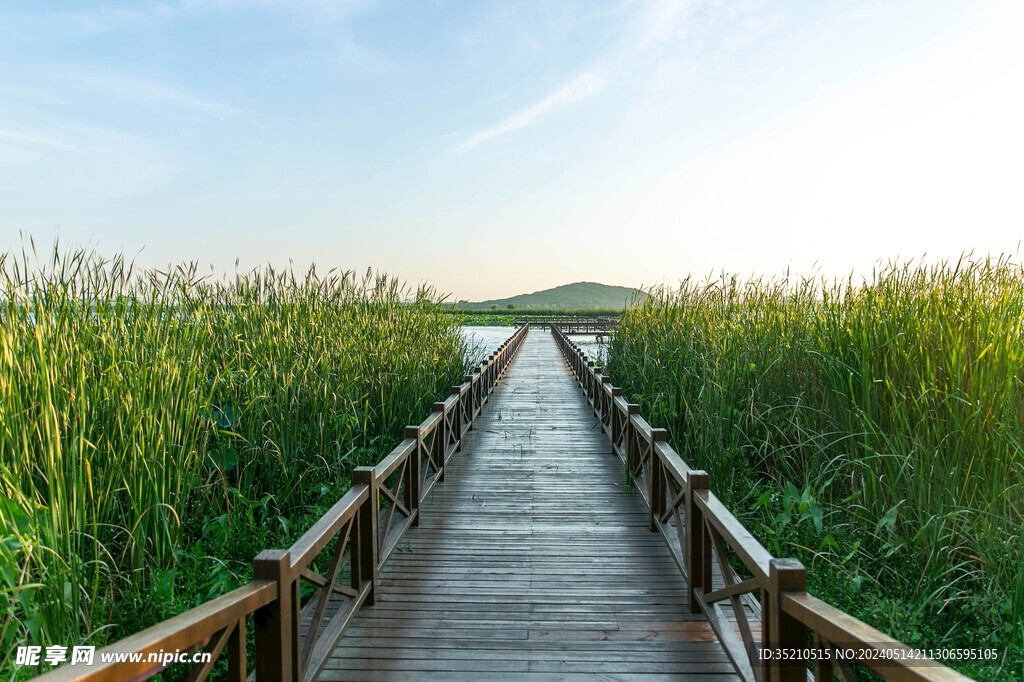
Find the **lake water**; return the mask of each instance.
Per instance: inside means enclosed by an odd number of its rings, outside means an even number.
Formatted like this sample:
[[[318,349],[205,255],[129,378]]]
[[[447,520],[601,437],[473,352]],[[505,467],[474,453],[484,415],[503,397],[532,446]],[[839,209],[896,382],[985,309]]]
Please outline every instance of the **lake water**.
[[[498,326],[464,326],[461,331],[471,346],[471,357],[477,362],[482,360],[515,332],[515,328]],[[570,337],[596,362],[601,363],[606,356],[606,348],[604,343],[598,341],[597,337],[593,335],[574,335]],[[547,330],[536,330],[541,333],[551,333]]]
[[[465,326],[461,328],[463,336],[467,339],[471,348],[471,357],[482,359],[515,333],[515,328],[504,326]]]
[[[570,338],[593,360],[598,364],[603,364],[607,356],[606,336],[600,339],[593,335],[572,335]]]

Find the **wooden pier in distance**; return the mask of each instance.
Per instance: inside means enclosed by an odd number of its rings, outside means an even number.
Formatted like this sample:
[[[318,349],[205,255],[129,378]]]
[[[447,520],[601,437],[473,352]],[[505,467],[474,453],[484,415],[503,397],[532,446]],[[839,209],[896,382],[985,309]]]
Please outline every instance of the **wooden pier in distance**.
[[[515,319],[514,324],[517,329],[528,325],[534,329],[549,329],[555,326],[567,335],[585,334],[589,335],[594,334],[600,335],[612,332],[619,322],[618,318],[610,317],[599,317],[595,318],[577,317],[562,318],[553,317],[529,318]]]

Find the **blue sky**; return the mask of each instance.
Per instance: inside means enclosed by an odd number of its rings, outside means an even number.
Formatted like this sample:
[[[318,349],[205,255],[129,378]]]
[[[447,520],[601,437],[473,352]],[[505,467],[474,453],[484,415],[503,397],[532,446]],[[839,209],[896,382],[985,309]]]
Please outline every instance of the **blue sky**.
[[[796,2],[636,0],[572,2],[174,0],[122,2],[0,2],[0,251],[21,248],[22,235],[135,255],[142,266],[194,260],[219,274],[260,264],[385,269],[413,283],[428,281],[457,298],[488,299],[585,279],[625,285],[654,284],[721,270],[743,274],[868,272],[879,259],[1016,251],[1023,227],[1024,14],[1015,2]]]

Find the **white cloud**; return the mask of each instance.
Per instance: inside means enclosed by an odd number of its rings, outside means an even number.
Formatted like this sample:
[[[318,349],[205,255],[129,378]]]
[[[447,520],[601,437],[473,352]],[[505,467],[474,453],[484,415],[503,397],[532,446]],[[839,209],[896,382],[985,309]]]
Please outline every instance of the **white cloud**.
[[[154,79],[137,77],[124,73],[73,68],[62,70],[54,70],[46,74],[46,79],[39,81],[50,87],[55,87],[67,98],[72,93],[89,96],[101,96],[106,99],[131,104],[135,106],[151,107],[203,116],[220,120],[230,120],[245,117],[244,112],[230,104]]]
[[[70,145],[42,134],[6,128],[0,128],[0,143],[6,143],[20,147],[39,148],[75,153],[80,153],[84,151],[81,147]]]
[[[644,12],[639,16],[638,25],[639,43],[641,47],[648,48],[672,41],[680,31],[683,22],[698,9],[699,3],[692,0],[654,0],[647,4]]]
[[[605,86],[604,78],[597,72],[588,72],[582,74],[550,96],[510,116],[497,125],[479,132],[459,147],[459,151],[467,151],[487,140],[525,127],[554,110],[590,97],[600,92]]]
[[[92,7],[67,11],[44,12],[43,16],[67,20],[80,30],[93,34],[124,30],[152,22],[172,20],[183,15],[213,12],[242,12],[255,9],[270,8],[291,11],[297,8],[302,9],[300,13],[312,13],[318,23],[346,22],[355,13],[368,10],[376,0],[147,0],[136,4]]]

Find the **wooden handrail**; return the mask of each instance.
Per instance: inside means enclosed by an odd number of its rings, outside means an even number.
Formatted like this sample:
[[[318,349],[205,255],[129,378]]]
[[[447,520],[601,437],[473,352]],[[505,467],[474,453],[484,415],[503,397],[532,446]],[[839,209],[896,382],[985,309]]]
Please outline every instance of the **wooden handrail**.
[[[403,464],[408,457],[415,449],[417,445],[416,440],[412,438],[406,437],[399,445],[395,446],[389,454],[374,467],[375,476],[378,484],[391,475],[397,468]]]
[[[849,663],[857,663],[889,679],[940,682],[970,679],[931,659],[806,592],[806,570],[798,560],[774,558],[709,489],[708,473],[691,468],[667,442],[658,440],[657,431],[639,415],[639,407],[629,403],[598,366],[554,324],[551,333],[611,441],[612,452],[621,458],[651,514],[651,530],[661,534],[689,587],[691,610],[705,614],[740,675],[747,680],[821,680],[833,680],[833,667],[822,663],[823,651],[842,645],[854,659],[836,666],[844,680]],[[767,655],[785,649],[816,652],[813,674],[808,671],[806,661],[785,665]],[[736,555],[753,577],[744,581],[733,569],[726,552]],[[749,618],[761,619],[761,642],[755,641]],[[889,655],[883,660],[872,657],[871,650]],[[815,645],[807,648],[808,632],[813,633]],[[749,593],[760,590],[760,600]]]
[[[39,678],[48,682],[69,682],[73,680],[101,682],[130,679],[145,679],[162,671],[165,667],[160,658],[149,659],[176,652],[198,651],[212,642],[219,651],[227,642],[231,648],[229,665],[232,679],[244,679],[246,675],[244,646],[246,618],[275,601],[278,596],[278,587],[273,581],[251,582],[226,594],[128,637],[95,652],[94,665],[63,666]],[[102,662],[104,657],[113,654],[141,654],[139,661]]]
[[[669,474],[677,481],[684,482],[688,476],[692,469],[667,442],[661,442],[656,446],[657,454],[663,465]]]
[[[293,570],[300,570],[310,563],[324,548],[336,534],[342,526],[353,518],[358,508],[369,496],[369,488],[364,485],[354,485],[338,502],[293,544],[290,550],[291,566]]]
[[[649,440],[651,432],[653,428],[645,419],[638,415],[635,414],[630,417],[630,420],[633,424],[634,428],[638,430],[641,436]]]
[[[360,517],[373,513],[371,502],[372,487],[359,480],[338,502],[289,548],[285,555],[289,561],[289,571],[280,573],[279,591],[290,596],[290,609],[284,615],[291,632],[282,646],[290,644],[294,653],[290,658],[295,679],[312,679],[321,669],[334,645],[356,612],[370,596],[375,586],[372,578],[359,570],[361,554],[373,548],[359,523]],[[318,573],[313,563],[333,539],[337,541],[324,574]],[[300,585],[303,580],[319,589],[303,607]],[[340,580],[347,572],[349,577],[347,586]],[[301,631],[303,620],[309,620],[305,632]]]
[[[432,415],[422,422],[419,427],[422,432],[422,435],[427,435],[433,431],[443,420],[443,414],[440,414],[436,409],[432,414]]]
[[[225,646],[229,657],[229,678],[234,682],[246,680],[246,620],[252,616],[256,637],[255,679],[295,682],[309,681],[317,675],[359,608],[376,602],[379,572],[404,532],[418,520],[419,505],[430,486],[443,479],[447,459],[461,447],[463,437],[496,384],[520,348],[530,328],[528,324],[520,328],[470,374],[443,402],[434,403],[432,412],[420,425],[407,427],[405,439],[374,467],[357,467],[353,473],[353,486],[287,550],[263,550],[254,561],[254,581],[229,593],[116,642],[95,653],[95,665],[65,665],[37,678],[45,682],[144,680],[164,670],[162,659],[149,660],[150,654],[205,651],[211,660],[194,665],[189,680],[205,680]],[[100,663],[103,654],[140,655],[138,661]],[[334,540],[334,547],[323,575],[316,571],[316,562]],[[310,598],[299,588],[302,580],[318,588]],[[403,522],[390,524],[400,507],[408,514]],[[384,485],[396,473],[401,478],[391,490]]]
[[[853,644],[877,652],[877,658],[869,658],[861,664],[888,679],[900,681],[958,681],[970,679],[933,661],[925,661],[925,667],[893,666],[893,658],[911,660],[921,657],[919,652],[806,592],[781,592],[780,605],[783,611],[799,620],[821,638],[831,645],[848,648]]]
[[[696,503],[702,510],[708,522],[714,526],[733,550],[737,553],[744,564],[763,583],[768,580],[772,556],[767,550],[741,523],[723,503],[710,491],[708,494],[697,499]]]
[[[528,323],[538,328],[552,327],[557,326],[564,329],[565,333],[583,333],[604,332],[616,327],[619,322],[618,318],[600,317],[579,317],[575,318],[557,317],[545,317],[541,318],[514,318],[514,326],[518,327],[524,324]]]

